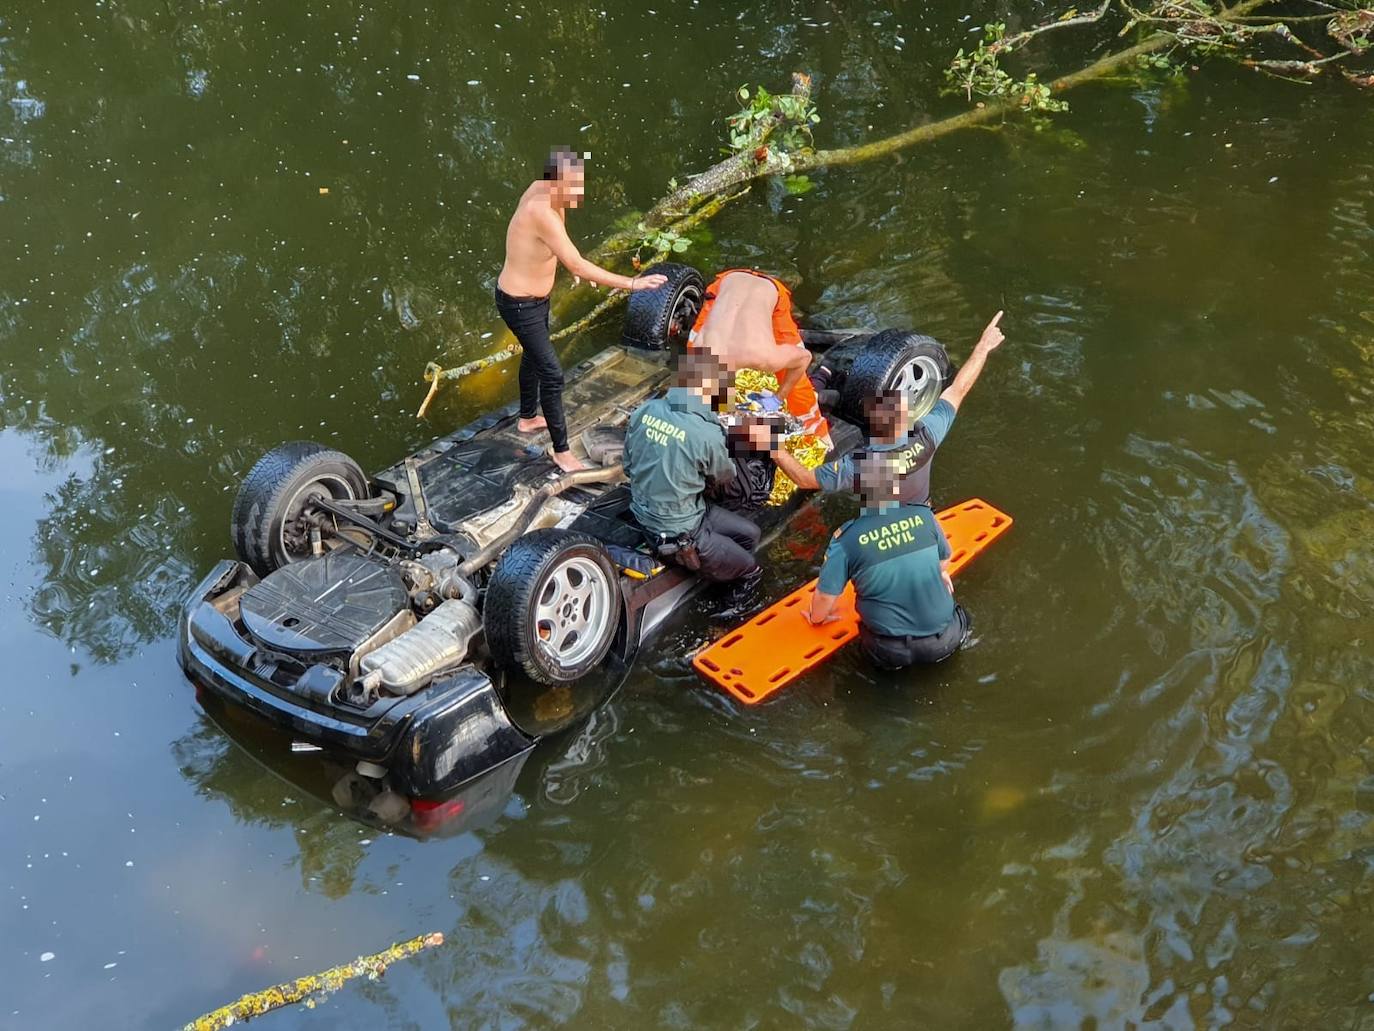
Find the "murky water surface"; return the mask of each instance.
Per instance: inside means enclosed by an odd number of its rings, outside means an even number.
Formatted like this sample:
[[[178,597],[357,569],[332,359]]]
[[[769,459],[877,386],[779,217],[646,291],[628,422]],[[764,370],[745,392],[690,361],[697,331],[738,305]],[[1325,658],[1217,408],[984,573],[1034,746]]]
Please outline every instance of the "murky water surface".
[[[481,354],[506,211],[551,141],[593,151],[589,204],[570,221],[585,242],[717,154],[733,86],[813,72],[824,144],[846,143],[959,108],[934,96],[940,66],[996,8],[878,2],[660,5],[171,3],[31,0],[6,6],[0,26],[0,638],[10,675],[0,705],[0,1026],[167,1028],[244,992],[436,929],[448,945],[263,1027],[996,1027],[1372,1026],[1374,627],[1374,107],[1351,91],[1283,86],[1213,67],[1179,85],[1123,81],[1078,91],[1050,129],[970,133],[875,164],[821,175],[805,197],[765,187],[718,219],[692,255],[704,267],[757,262],[799,277],[798,302],[820,322],[922,327],[962,356],[991,312],[1005,306],[1008,343],[994,358],[936,464],[939,500],[982,495],[1016,515],[1016,528],[959,586],[978,629],[973,647],[936,670],[877,677],[847,654],[760,709],[741,710],[690,676],[685,658],[710,631],[704,615],[686,614],[612,704],[579,732],[538,752],[480,829],[421,842],[354,823],[329,804],[329,771],[271,736],[242,732],[243,748],[203,714],[174,660],[174,613],[194,578],[228,550],[228,509],[239,478],[259,453],[285,438],[325,440],[374,469],[514,393],[508,373],[473,382],[416,423],[424,361]],[[769,590],[777,595],[807,576],[819,526],[802,523],[768,549]],[[571,347],[570,360],[616,339],[611,325]],[[1078,44],[1059,39],[1047,59],[1070,68]],[[1012,26],[1042,15],[1019,4]]]

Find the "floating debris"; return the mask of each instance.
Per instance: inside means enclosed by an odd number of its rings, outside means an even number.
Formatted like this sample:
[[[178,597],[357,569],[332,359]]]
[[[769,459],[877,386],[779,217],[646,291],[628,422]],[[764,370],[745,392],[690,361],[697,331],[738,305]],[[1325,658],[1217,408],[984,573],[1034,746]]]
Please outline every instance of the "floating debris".
[[[434,932],[396,944],[377,954],[357,958],[353,961],[316,974],[303,977],[243,996],[233,1003],[215,1010],[185,1025],[183,1031],[216,1031],[293,1003],[304,1001],[309,1006],[341,987],[346,981],[362,976],[374,980],[384,975],[388,966],[428,948],[441,945],[444,940],[442,933]]]

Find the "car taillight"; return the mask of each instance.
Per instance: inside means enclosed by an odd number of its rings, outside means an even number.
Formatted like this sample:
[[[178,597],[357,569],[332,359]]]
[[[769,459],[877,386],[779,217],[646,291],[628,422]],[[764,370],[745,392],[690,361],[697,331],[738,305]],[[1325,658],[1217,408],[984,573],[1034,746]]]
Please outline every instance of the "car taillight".
[[[433,830],[462,814],[466,806],[462,799],[453,799],[441,802],[418,799],[411,802],[411,811],[413,822],[419,830]]]

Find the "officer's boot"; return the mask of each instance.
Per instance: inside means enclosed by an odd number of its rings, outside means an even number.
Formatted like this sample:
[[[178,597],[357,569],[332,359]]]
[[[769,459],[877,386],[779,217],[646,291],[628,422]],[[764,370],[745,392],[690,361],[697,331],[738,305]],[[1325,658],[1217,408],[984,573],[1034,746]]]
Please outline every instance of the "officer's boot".
[[[763,569],[756,564],[753,569],[727,585],[728,591],[724,599],[724,607],[713,615],[717,621],[736,623],[751,617],[762,607],[758,602],[759,589],[763,575]]]

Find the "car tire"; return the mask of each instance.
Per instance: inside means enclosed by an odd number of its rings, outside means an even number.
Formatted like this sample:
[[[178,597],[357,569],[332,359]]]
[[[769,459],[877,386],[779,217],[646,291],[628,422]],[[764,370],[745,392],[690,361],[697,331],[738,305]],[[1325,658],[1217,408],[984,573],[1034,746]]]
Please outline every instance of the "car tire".
[[[901,387],[908,392],[909,417],[913,422],[929,413],[953,377],[952,365],[942,345],[931,337],[904,330],[884,330],[868,338],[854,356],[840,390],[839,415],[868,431],[865,403],[881,391]]]
[[[640,274],[663,274],[669,282],[654,290],[632,291],[629,296],[622,337],[622,344],[652,350],[669,350],[683,347],[704,302],[706,284],[703,275],[691,266],[675,263],[661,263],[642,270]]]
[[[574,682],[601,663],[612,643],[620,623],[622,604],[617,572],[603,545],[589,535],[553,528],[537,530],[519,538],[498,561],[486,589],[483,615],[487,644],[496,662],[507,669],[521,668],[532,679],[545,684]]]
[[[368,481],[358,464],[345,454],[313,442],[299,441],[282,444],[263,455],[248,473],[237,494],[232,513],[231,532],[236,554],[262,578],[282,566],[310,555],[308,544],[302,546],[302,533],[308,541],[308,531],[300,517],[309,497],[329,497],[335,500],[360,500],[369,497]]]

